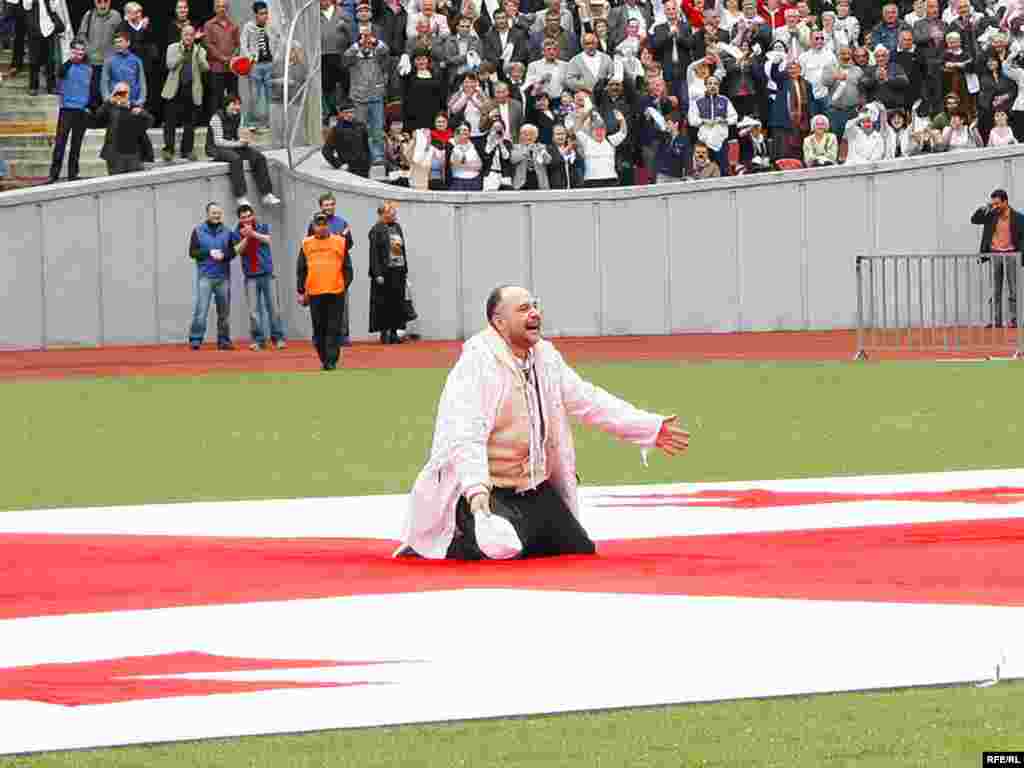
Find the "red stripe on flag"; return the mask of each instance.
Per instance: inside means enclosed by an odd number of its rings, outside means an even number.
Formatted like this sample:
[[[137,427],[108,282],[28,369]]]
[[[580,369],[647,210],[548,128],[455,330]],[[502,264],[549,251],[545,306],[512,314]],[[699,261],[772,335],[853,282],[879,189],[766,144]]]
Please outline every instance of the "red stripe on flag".
[[[28,534],[0,534],[0,618],[373,594],[385,594],[473,588],[496,588],[683,595],[709,595],[901,602],[1024,605],[1024,518],[610,541],[600,543],[597,556],[478,563],[389,558],[395,542],[345,539],[279,539]]]

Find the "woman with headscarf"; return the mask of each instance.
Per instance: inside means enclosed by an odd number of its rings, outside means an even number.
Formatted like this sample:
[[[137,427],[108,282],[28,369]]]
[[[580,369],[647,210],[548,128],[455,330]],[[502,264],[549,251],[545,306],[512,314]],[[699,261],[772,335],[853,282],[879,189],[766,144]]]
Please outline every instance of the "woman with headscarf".
[[[835,135],[829,131],[829,121],[825,115],[820,114],[813,117],[810,122],[811,132],[804,140],[803,145],[804,163],[807,168],[834,165],[838,162],[838,142]]]

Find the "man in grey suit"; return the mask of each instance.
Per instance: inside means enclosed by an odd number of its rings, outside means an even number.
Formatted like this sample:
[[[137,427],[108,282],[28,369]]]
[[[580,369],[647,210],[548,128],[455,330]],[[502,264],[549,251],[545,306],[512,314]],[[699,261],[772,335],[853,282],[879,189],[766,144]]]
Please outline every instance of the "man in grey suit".
[[[517,191],[544,190],[549,189],[547,166],[551,161],[551,157],[546,147],[537,143],[538,129],[533,124],[524,124],[520,130],[520,143],[513,146],[510,152],[509,161],[514,167],[512,182],[513,189]]]
[[[566,74],[565,83],[567,88],[574,91],[585,90],[592,93],[599,81],[609,79],[613,73],[614,66],[611,57],[605,53],[597,50],[597,37],[592,33],[588,33],[583,36],[583,52],[574,56],[568,65]]]

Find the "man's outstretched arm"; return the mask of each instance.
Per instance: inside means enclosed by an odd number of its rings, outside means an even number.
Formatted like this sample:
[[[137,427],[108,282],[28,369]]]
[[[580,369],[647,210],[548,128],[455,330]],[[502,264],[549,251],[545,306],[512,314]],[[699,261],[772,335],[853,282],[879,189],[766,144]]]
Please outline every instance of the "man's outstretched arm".
[[[659,447],[671,456],[686,450],[689,443],[689,434],[679,426],[675,416],[664,416],[644,411],[581,378],[559,355],[559,361],[563,367],[562,382],[562,397],[568,413],[585,425],[597,427],[610,434],[644,448]]]

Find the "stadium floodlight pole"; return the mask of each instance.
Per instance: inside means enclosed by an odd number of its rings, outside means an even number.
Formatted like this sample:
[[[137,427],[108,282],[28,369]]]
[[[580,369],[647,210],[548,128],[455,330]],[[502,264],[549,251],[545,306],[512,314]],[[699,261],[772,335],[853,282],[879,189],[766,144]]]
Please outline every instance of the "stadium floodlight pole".
[[[291,104],[289,97],[289,76],[291,53],[296,27],[299,20],[303,15],[317,0],[308,0],[295,15],[290,24],[286,44],[284,70],[283,94],[285,139],[286,151],[290,170],[294,170],[294,165],[291,145],[294,137],[295,125],[289,130],[289,115]],[[300,92],[301,95],[313,76],[319,71],[320,63],[318,62],[314,72],[309,75]]]

